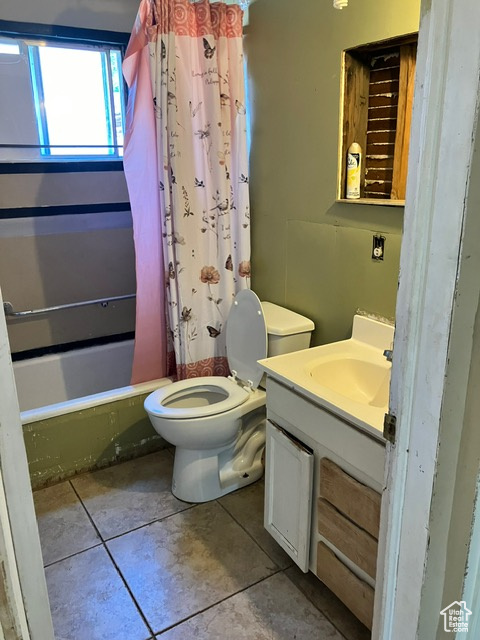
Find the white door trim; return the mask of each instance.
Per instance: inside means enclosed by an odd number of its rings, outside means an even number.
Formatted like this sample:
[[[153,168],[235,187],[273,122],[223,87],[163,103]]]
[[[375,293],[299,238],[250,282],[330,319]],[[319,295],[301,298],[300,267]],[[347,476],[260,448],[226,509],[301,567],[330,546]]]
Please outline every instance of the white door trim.
[[[13,542],[2,475],[0,470],[0,562],[5,569],[0,578],[0,640],[4,638],[15,638],[29,639],[30,635],[26,618]]]
[[[0,560],[4,563],[5,577],[0,574],[1,587],[6,595],[5,602],[0,602],[0,607],[9,607],[8,617],[15,629],[15,635],[4,628],[4,637],[22,640],[53,640],[54,636],[47,592],[37,525],[36,521],[19,409],[9,347],[5,318],[3,312],[3,301],[0,290],[0,467],[1,471],[0,484]]]
[[[386,485],[382,505],[380,540],[381,569],[378,573],[373,638],[378,640],[416,639],[422,599],[422,588],[428,551],[430,510],[436,470],[438,438],[448,360],[448,352],[464,225],[465,207],[476,123],[480,68],[480,3],[476,0],[424,0],[422,6],[404,229],[402,244],[390,405],[390,409],[397,417],[397,440],[395,446],[387,446]]]

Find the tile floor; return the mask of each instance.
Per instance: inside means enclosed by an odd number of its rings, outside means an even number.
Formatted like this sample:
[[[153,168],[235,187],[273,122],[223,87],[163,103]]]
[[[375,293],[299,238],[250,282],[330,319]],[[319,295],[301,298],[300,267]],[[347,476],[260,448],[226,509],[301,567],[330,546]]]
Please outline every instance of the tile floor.
[[[263,528],[263,485],[262,481],[210,503],[193,505],[179,501],[170,492],[173,456],[171,451],[164,451],[79,477],[34,493],[51,607],[57,640],[224,640],[328,640],[367,640],[371,635],[330,592],[311,574],[305,575],[297,568]]]

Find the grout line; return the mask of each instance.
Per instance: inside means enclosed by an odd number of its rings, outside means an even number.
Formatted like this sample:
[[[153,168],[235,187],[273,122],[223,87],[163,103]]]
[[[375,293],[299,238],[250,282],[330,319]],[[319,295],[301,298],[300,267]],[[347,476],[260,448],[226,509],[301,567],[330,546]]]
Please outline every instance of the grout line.
[[[293,581],[286,573],[287,570],[284,570],[285,577],[289,580],[296,589],[301,592],[304,597],[313,605],[315,609],[321,613],[325,618],[334,628],[345,640],[353,640],[346,636],[335,624],[331,618],[326,612],[319,608],[312,598],[308,595],[307,591]]]
[[[200,505],[196,504],[189,504],[188,506],[181,510],[153,520],[137,526],[124,532],[114,535],[110,537],[101,538],[105,543],[119,538],[143,528],[151,525],[157,522],[162,522],[174,516],[188,511]]]
[[[240,527],[252,540],[256,545],[274,564],[281,571],[288,569],[291,565],[288,566],[283,569],[279,566],[277,562],[272,558],[267,550],[265,550],[255,538],[252,533],[250,533],[240,521],[230,512],[226,506],[225,506],[217,499],[216,501],[226,512]]]
[[[106,544],[104,546],[107,553],[113,565],[117,571],[120,577],[124,584],[127,591],[130,595],[131,598],[146,626],[148,631],[152,634],[152,638],[155,636],[153,629],[143,612],[136,598],[130,588],[120,569],[116,563],[112,554],[108,548]]]
[[[59,563],[63,561],[74,557],[80,554],[85,552],[103,545],[103,540],[99,539],[98,543],[80,550],[68,555],[48,563],[44,565],[44,570]]]
[[[208,606],[203,609],[199,610],[183,619],[167,627],[161,631],[157,632],[157,635],[162,635],[168,631],[209,610],[241,593],[242,593],[255,586],[282,572],[283,570],[279,569],[271,574],[265,577],[260,579],[245,587],[222,598],[216,602]]]
[[[152,628],[139,605],[127,582],[116,563],[111,553],[101,535],[94,521],[78,493],[72,483],[70,483],[72,487],[87,515],[93,527],[102,541],[102,545],[110,559],[119,576],[131,598],[141,617],[145,624],[148,631],[152,637],[156,636]]]

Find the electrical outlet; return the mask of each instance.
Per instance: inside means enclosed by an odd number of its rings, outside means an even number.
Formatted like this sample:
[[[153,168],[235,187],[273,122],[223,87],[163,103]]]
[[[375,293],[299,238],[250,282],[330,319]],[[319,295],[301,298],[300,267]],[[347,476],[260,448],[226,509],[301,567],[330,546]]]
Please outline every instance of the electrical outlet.
[[[383,261],[384,257],[385,245],[385,237],[380,235],[373,235],[373,241],[372,254],[371,256],[372,260],[379,261]]]

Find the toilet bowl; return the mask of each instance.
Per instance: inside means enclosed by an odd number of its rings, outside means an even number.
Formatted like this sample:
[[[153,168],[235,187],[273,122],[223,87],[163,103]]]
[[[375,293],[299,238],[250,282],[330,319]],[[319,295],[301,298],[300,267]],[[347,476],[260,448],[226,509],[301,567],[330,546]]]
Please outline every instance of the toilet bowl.
[[[308,348],[314,323],[304,317],[270,303],[262,303],[250,289],[237,293],[227,320],[226,337],[228,362],[232,375],[228,377],[201,377],[179,381],[155,391],[146,398],[144,405],[154,429],[167,441],[176,446],[172,484],[172,492],[177,498],[189,502],[203,502],[214,499],[257,480],[263,475],[263,453],[265,442],[265,390],[258,388],[262,378],[262,371],[256,361],[266,357],[271,332],[275,354],[287,352],[281,349],[282,342],[288,342],[288,351]]]

